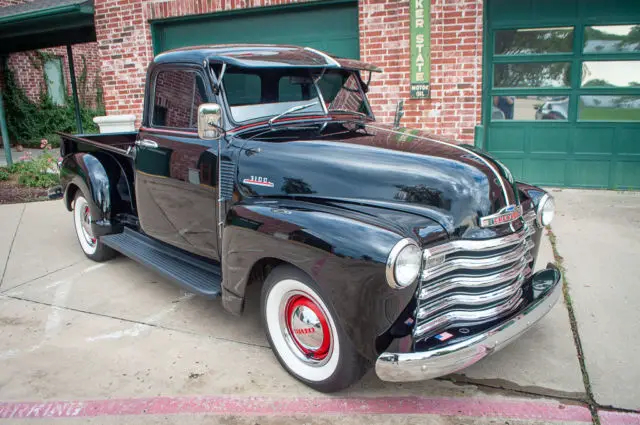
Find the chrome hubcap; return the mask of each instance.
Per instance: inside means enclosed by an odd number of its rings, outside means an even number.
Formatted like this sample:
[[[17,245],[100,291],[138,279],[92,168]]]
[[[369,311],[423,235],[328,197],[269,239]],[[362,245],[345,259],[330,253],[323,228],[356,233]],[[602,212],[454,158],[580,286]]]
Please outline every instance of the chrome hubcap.
[[[301,293],[293,293],[285,302],[281,311],[281,316],[283,332],[290,348],[298,357],[307,363],[317,366],[324,364],[330,356],[332,345],[332,337],[329,323],[323,310],[309,297]]]
[[[302,347],[309,350],[316,351],[321,347],[324,339],[322,327],[320,320],[313,310],[303,305],[299,305],[294,308],[290,322],[294,337]]]
[[[80,214],[82,235],[88,244],[93,247],[96,244],[97,240],[92,234],[91,223],[92,219],[89,206],[86,202],[81,205],[77,207],[80,208]]]

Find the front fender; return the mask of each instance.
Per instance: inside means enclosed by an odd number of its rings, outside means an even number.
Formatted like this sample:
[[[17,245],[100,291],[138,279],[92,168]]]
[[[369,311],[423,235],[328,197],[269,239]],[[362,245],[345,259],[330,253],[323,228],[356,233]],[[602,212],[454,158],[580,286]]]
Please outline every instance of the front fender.
[[[338,316],[338,321],[363,356],[372,359],[377,355],[375,344],[376,337],[388,329],[412,299],[416,284],[400,290],[393,289],[386,283],[385,270],[387,257],[393,246],[400,240],[411,235],[403,234],[392,226],[385,226],[355,214],[348,214],[338,208],[297,201],[250,201],[234,205],[228,213],[223,238],[223,302],[227,308],[238,312],[238,303],[233,301],[243,299],[250,272],[254,264],[264,258],[271,258],[289,263],[304,271],[319,285],[323,295],[332,305]]]

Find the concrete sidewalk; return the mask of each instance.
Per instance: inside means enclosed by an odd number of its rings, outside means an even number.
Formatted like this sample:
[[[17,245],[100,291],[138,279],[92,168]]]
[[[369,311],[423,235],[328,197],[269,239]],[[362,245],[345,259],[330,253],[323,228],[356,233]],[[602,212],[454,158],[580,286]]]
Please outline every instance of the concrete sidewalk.
[[[563,257],[566,274],[589,378],[596,402],[601,405],[627,409],[640,410],[640,363],[637,358],[640,351],[640,334],[637,329],[640,322],[640,192],[624,192],[573,190],[553,191],[559,213],[551,227],[557,238],[558,253]]]
[[[51,400],[123,399],[146,397],[179,397],[202,394],[213,397],[274,397],[301,397],[316,404],[328,399],[295,381],[283,371],[268,347],[259,319],[259,293],[250,293],[244,317],[234,317],[225,312],[218,301],[205,300],[183,292],[127,258],[119,257],[107,263],[93,263],[84,257],[73,232],[72,218],[59,201],[0,206],[0,338],[0,419],[3,402]],[[496,417],[510,417],[509,423],[584,423],[586,394],[566,307],[561,302],[534,329],[503,350],[456,375],[440,380],[401,384],[383,383],[373,373],[340,396],[359,401],[362,412],[369,411],[371,399],[381,401],[390,410],[395,397],[417,397],[422,406],[451,406],[451,412],[424,408],[416,418],[402,416],[410,423],[455,423],[491,423]],[[602,261],[582,261],[574,245],[562,240],[582,236],[571,233],[572,219],[582,219],[582,210],[571,207],[574,199],[584,196],[634,196],[589,192],[564,191],[557,193],[560,214],[553,226],[566,267],[575,310],[599,312],[610,327],[622,316],[611,314],[597,297],[582,297],[572,292],[587,278],[572,269],[572,264],[587,276],[596,277]],[[609,396],[595,399],[600,404],[635,409],[633,401],[640,399],[639,389],[630,387],[640,368],[633,364],[634,354],[622,350],[618,343],[600,345],[600,358],[585,348],[588,368],[595,386]],[[623,292],[610,290],[606,301],[617,312],[620,302],[637,311],[638,301]],[[356,413],[349,423],[407,423],[392,415],[383,420]],[[552,246],[545,236],[538,263],[542,266],[553,259]],[[512,411],[504,407],[523,402],[522,397],[534,397],[535,406]],[[265,423],[288,423],[298,416],[293,411],[280,422],[262,418]],[[592,326],[577,313],[580,332]],[[188,413],[205,402],[189,399]],[[310,423],[332,423],[321,416],[308,418]],[[619,379],[596,378],[607,373],[620,374]],[[619,279],[632,279],[628,271],[620,270]],[[486,412],[468,407],[494,405]],[[527,417],[518,412],[529,409],[538,412]],[[617,247],[612,243],[611,261],[615,261]],[[619,269],[638,270],[623,262]],[[603,418],[603,423],[620,413],[614,412]],[[466,413],[455,415],[462,402]],[[633,341],[627,337],[627,348],[634,348]],[[574,416],[558,416],[559,409]],[[624,329],[628,322],[620,323],[616,329]]]

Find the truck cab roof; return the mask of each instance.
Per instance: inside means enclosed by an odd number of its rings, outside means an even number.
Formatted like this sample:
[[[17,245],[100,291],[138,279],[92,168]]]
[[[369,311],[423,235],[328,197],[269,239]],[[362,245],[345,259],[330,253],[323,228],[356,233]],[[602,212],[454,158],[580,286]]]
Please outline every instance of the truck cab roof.
[[[225,63],[229,65],[247,68],[299,67],[306,68],[326,68],[356,70],[364,70],[372,72],[383,72],[377,66],[356,60],[336,57],[309,47],[303,47],[288,45],[249,44],[225,44],[221,45],[213,45],[186,47],[167,51],[156,56],[153,63],[158,64],[183,62],[200,64],[204,61],[218,63]]]

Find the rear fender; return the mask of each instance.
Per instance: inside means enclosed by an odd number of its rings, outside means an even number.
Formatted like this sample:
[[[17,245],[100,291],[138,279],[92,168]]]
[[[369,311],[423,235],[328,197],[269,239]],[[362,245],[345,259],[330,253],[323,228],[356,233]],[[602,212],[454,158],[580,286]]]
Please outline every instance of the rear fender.
[[[120,170],[111,169],[118,164],[110,164],[109,160],[102,162],[92,154],[84,153],[75,153],[64,158],[61,165],[61,182],[64,189],[64,201],[67,209],[71,210],[71,204],[77,190],[81,190],[90,204],[93,218],[92,229],[95,235],[99,236],[119,231],[112,222],[113,214],[113,203],[115,188],[111,183],[107,167],[111,171],[117,172],[119,177]]]

